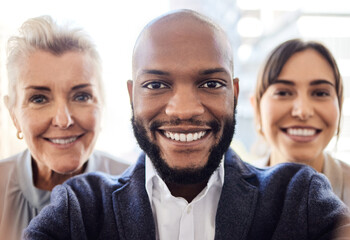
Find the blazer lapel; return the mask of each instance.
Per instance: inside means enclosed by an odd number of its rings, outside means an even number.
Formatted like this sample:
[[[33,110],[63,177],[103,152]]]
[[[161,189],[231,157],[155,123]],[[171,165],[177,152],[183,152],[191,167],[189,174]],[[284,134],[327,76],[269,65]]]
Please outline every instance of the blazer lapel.
[[[113,204],[115,219],[117,223],[120,239],[125,239],[127,240],[132,239],[155,240],[155,226],[153,218],[153,214],[145,187],[145,178],[144,155],[139,158],[134,170],[132,172],[130,178],[125,181],[125,185],[113,193]]]
[[[216,218],[216,227],[215,240],[233,239],[246,239],[252,223],[258,197],[258,192],[257,188],[246,181],[249,177],[255,179],[255,175],[250,172],[239,158],[231,151],[229,151],[226,156],[225,161],[225,176],[224,183],[218,207]]]
[[[246,180],[255,177],[238,157],[232,151],[228,151],[225,158],[225,178],[216,216],[215,240],[236,239],[246,239],[248,233],[252,223],[257,202],[258,194],[258,189]],[[123,186],[113,193],[113,204],[114,212],[120,238],[127,240],[132,239],[155,240],[155,226],[152,212],[145,186],[145,175],[144,156],[141,156],[129,177],[123,178],[126,182],[122,182]]]

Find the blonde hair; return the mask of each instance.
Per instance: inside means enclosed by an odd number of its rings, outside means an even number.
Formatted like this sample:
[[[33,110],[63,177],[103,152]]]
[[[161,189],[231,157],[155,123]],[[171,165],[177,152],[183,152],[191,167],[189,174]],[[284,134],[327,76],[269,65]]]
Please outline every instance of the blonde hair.
[[[100,57],[92,40],[88,34],[80,28],[75,28],[67,24],[65,25],[59,25],[49,16],[42,16],[29,19],[20,27],[18,36],[13,36],[9,38],[7,48],[7,63],[8,85],[8,90],[7,105],[9,109],[13,108],[15,106],[17,97],[16,87],[21,74],[21,72],[29,56],[34,52],[39,50],[46,51],[58,56],[70,51],[85,53],[88,58],[92,63],[94,70],[94,74],[96,78],[101,95],[101,100],[103,103],[102,69]]]

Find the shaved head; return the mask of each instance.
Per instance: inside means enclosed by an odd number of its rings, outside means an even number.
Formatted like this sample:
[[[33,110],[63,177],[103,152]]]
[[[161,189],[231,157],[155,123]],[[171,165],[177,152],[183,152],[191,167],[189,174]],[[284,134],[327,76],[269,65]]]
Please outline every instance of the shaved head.
[[[133,54],[133,80],[128,82],[128,90],[133,109],[133,115],[132,122],[135,136],[140,146],[151,160],[164,181],[168,183],[185,184],[204,184],[219,165],[223,155],[229,146],[233,136],[235,123],[234,112],[236,100],[239,91],[238,80],[233,78],[233,66],[232,49],[225,33],[221,28],[205,16],[190,10],[179,10],[162,16],[152,21],[143,29],[136,42]]]
[[[180,36],[187,41],[191,41],[190,36],[195,36],[201,38],[200,36],[206,35],[206,36],[210,35],[218,49],[225,55],[230,65],[230,69],[233,74],[233,54],[231,45],[226,34],[223,29],[209,18],[197,12],[186,9],[170,12],[155,19],[146,25],[139,35],[134,46],[132,62],[132,67],[133,79],[136,79],[138,58],[140,50],[145,50],[149,45],[151,41],[162,38],[164,45],[172,43],[165,41],[164,36],[166,36],[170,39],[178,41]],[[197,43],[199,39],[194,39],[193,45]]]

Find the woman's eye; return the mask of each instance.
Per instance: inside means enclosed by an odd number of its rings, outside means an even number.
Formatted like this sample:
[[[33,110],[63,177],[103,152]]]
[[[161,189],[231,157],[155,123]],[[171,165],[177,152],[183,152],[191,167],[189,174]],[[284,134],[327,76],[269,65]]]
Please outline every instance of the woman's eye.
[[[166,88],[168,87],[164,84],[160,82],[150,82],[152,83],[148,83],[143,86],[144,87],[150,89],[161,89]]]
[[[278,90],[274,92],[274,95],[284,97],[293,95],[292,94],[292,92],[285,90]]]
[[[225,86],[221,83],[216,81],[209,81],[199,86],[202,88],[211,88],[211,89],[215,88],[219,88],[223,86]]]
[[[42,104],[47,102],[49,100],[43,95],[35,95],[31,97],[30,97],[29,101],[36,104]]]
[[[74,96],[74,101],[83,102],[85,102],[91,99],[92,99],[92,98],[91,94],[85,93],[79,93]]]
[[[315,91],[311,94],[317,97],[326,97],[330,96],[330,93],[327,91],[322,90],[319,90]]]

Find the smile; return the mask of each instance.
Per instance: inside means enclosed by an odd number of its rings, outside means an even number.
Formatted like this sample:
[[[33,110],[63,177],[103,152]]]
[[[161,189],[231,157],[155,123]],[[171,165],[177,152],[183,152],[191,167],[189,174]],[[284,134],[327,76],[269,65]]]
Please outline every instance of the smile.
[[[305,143],[310,142],[316,139],[321,131],[323,130],[312,127],[305,127],[293,126],[295,127],[282,128],[281,130],[291,139],[296,142]]]
[[[201,131],[189,133],[180,133],[167,131],[163,131],[163,135],[167,137],[169,139],[181,142],[190,142],[198,140],[202,138],[206,135],[207,131]]]
[[[55,144],[64,145],[72,143],[82,136],[82,135],[78,136],[63,138],[47,138],[45,139]]]
[[[287,131],[288,134],[294,136],[304,136],[306,137],[315,135],[317,133],[316,129],[312,129],[308,128],[309,129],[301,128],[288,128]]]

